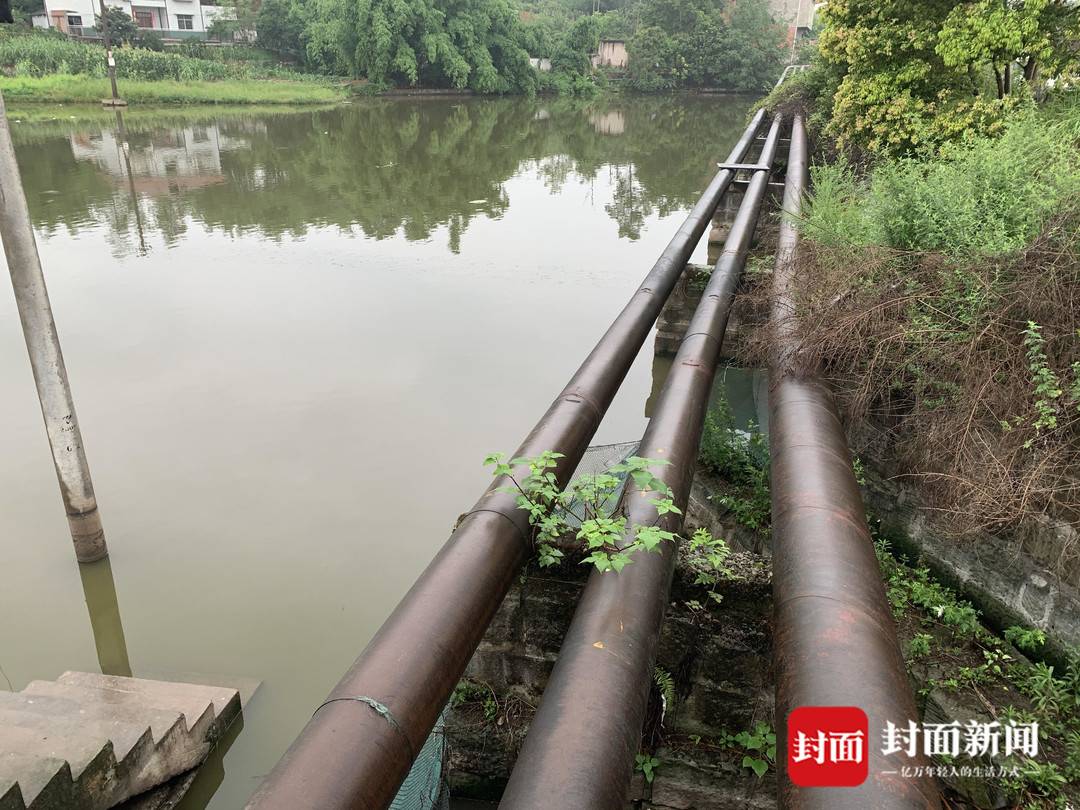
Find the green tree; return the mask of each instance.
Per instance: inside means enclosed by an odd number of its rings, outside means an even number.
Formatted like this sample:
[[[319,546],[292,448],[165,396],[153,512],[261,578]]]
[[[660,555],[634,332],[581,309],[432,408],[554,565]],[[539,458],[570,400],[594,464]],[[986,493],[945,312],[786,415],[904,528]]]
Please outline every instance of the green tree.
[[[732,57],[728,49],[728,30],[723,20],[718,17],[706,21],[692,32],[680,37],[680,49],[685,55],[687,66],[686,79],[689,84],[700,86],[720,86],[726,82],[727,65]]]
[[[651,92],[669,90],[680,85],[714,86],[740,90],[763,90],[773,85],[779,75],[784,55],[785,31],[772,17],[766,0],[743,0],[725,5],[695,0],[642,0],[627,13],[626,19],[640,24],[628,43],[630,85],[639,91]]]
[[[6,0],[12,15],[11,20],[0,19],[0,22],[13,22],[19,24],[30,25],[32,15],[36,12],[42,9],[42,3],[37,0]],[[0,17],[2,17],[2,4],[0,4]]]
[[[638,30],[627,44],[629,82],[634,89],[644,92],[655,92],[673,89],[685,78],[687,71],[687,63],[676,40],[661,28],[654,26],[648,26]]]
[[[521,28],[521,45],[532,57],[543,58],[551,58],[556,48],[561,41],[570,25],[569,18],[562,17],[532,15],[526,15],[522,21]]]
[[[596,93],[598,87],[591,63],[590,57],[598,48],[600,36],[599,15],[590,15],[579,18],[569,27],[556,44],[551,54],[552,72],[540,76],[541,88],[553,90],[563,95],[588,95]]]
[[[131,44],[139,38],[140,30],[132,18],[119,7],[107,6],[105,13],[104,22],[100,15],[95,17],[95,26],[100,32],[106,24],[111,42],[119,44]]]
[[[764,90],[774,85],[779,75],[785,54],[786,33],[771,15],[766,0],[742,0],[731,10],[730,21],[718,13],[708,17],[692,31],[679,37],[679,48],[687,63],[687,83],[695,85],[721,87],[740,90]]]
[[[260,46],[276,53],[296,59],[303,60],[305,56],[304,45],[305,5],[299,0],[263,0],[255,16],[255,26]]]
[[[598,50],[600,37],[598,19],[591,15],[579,19],[570,27],[552,55],[553,71],[581,74],[587,74],[591,69],[590,56]]]
[[[780,74],[786,40],[786,32],[771,15],[766,0],[740,0],[735,7],[723,41],[723,52],[727,59],[717,59],[723,67],[724,75],[718,77],[717,84],[734,89],[749,90],[764,90],[774,85]]]
[[[485,93],[531,90],[535,81],[521,37],[516,10],[510,0],[418,0],[406,4],[397,0],[313,0],[312,19],[305,32],[308,58],[323,68],[365,77],[376,85],[417,84],[470,88]]]
[[[1076,10],[1064,0],[980,0],[957,5],[948,15],[939,34],[936,50],[948,67],[965,69],[972,80],[972,91],[980,92],[979,72],[987,68],[993,71],[998,98],[1003,98],[1013,91],[1013,64],[1022,65],[1024,79],[1030,82],[1035,79],[1042,64],[1051,74],[1075,67],[1076,45],[1080,32]]]
[[[1020,59],[1029,82],[1040,72],[1045,77],[1074,69],[1079,35],[1076,10],[1068,0],[983,0],[958,4],[944,0],[833,0],[819,12],[825,24],[820,40],[820,53],[826,68],[836,72],[840,81],[833,100],[833,115],[826,130],[840,141],[880,153],[902,153],[931,148],[944,141],[1000,132],[1005,115],[1021,102],[1014,90],[1013,62]],[[996,93],[983,93],[984,77],[992,77]]]
[[[705,20],[720,10],[720,5],[699,0],[645,0],[639,4],[638,15],[642,26],[659,28],[670,34],[689,33],[703,24]]]

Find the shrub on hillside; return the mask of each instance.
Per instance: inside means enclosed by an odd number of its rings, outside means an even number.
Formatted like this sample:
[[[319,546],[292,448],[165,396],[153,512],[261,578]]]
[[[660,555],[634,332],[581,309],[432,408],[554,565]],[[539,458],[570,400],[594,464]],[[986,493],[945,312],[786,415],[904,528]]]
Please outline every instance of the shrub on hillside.
[[[1032,242],[1049,218],[1080,194],[1080,150],[1073,127],[1080,126],[1080,105],[1066,102],[1041,114],[1027,113],[1014,120],[999,138],[980,137],[943,149],[936,159],[900,159],[879,163],[868,180],[861,180],[843,161],[815,168],[807,234],[820,241],[885,246],[907,251],[935,251],[953,255],[1002,254],[1020,249]]]
[[[1010,526],[1049,515],[1080,525],[1080,330],[1080,102],[1021,117],[999,138],[980,137],[952,147],[935,159],[882,161],[867,179],[843,164],[815,168],[812,195],[803,226],[797,298],[806,367],[825,369],[850,419],[869,418],[903,472],[922,484],[937,512],[967,531]]]

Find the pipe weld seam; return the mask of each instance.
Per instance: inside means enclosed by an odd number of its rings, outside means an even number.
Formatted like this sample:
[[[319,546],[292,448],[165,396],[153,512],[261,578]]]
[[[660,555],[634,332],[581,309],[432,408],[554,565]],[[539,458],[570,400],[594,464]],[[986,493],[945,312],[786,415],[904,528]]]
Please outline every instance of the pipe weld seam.
[[[567,392],[559,396],[558,401],[567,401],[572,404],[576,404],[570,397],[577,397],[579,401],[587,405],[592,411],[598,423],[603,419],[604,413],[603,409],[592,398],[586,394],[575,390],[576,391]]]
[[[830,516],[838,518],[844,523],[858,530],[859,535],[869,535],[869,526],[864,510],[860,509],[862,503],[860,498],[857,505],[854,501],[846,505],[840,504],[829,506],[823,506],[807,503],[789,503],[777,509],[773,517],[773,524],[780,523],[782,518],[793,512],[808,511],[823,512]],[[862,521],[857,518],[861,512]]]
[[[774,606],[787,606],[795,602],[808,599],[819,600],[832,603],[850,610],[854,613],[869,620],[873,629],[879,633],[888,632],[880,620],[880,616],[872,610],[867,608],[865,602],[832,596],[821,593],[804,593],[775,601],[774,594]]]
[[[371,697],[362,695],[329,698],[313,711],[313,718],[323,707],[336,702],[356,702],[366,705],[383,718],[403,739],[409,752],[410,762],[415,761],[417,754],[407,734],[391,712],[388,707]]]
[[[690,338],[699,336],[717,342],[718,344],[722,344],[722,338],[707,332],[696,332],[684,335],[680,342],[680,347],[687,342]]]
[[[517,531],[527,546],[535,551],[535,546],[531,537],[524,532],[511,516],[497,509],[483,508],[477,508],[471,510],[464,515],[461,522],[474,514],[483,512],[495,514],[507,520]]]

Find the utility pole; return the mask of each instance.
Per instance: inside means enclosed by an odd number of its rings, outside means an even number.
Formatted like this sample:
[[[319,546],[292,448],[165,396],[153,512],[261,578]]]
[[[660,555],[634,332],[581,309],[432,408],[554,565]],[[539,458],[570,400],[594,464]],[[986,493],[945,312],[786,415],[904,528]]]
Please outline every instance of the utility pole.
[[[107,61],[107,70],[111,86],[112,97],[101,102],[106,106],[126,106],[126,102],[119,97],[116,78],[115,61],[110,41],[108,20],[106,14],[106,8],[104,0],[99,0],[101,25]]]
[[[94,562],[108,556],[105,539],[64,363],[12,141],[3,97],[0,93],[0,233],[51,449],[78,561],[82,563]]]

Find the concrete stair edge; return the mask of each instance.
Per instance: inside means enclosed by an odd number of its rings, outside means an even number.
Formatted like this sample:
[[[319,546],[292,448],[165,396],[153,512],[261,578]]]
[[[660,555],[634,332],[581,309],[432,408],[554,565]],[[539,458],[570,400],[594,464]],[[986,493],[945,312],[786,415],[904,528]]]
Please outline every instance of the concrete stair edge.
[[[236,689],[66,671],[57,681],[33,681],[20,693],[0,693],[0,810],[105,810],[155,787],[198,766],[241,710],[240,695]]]

